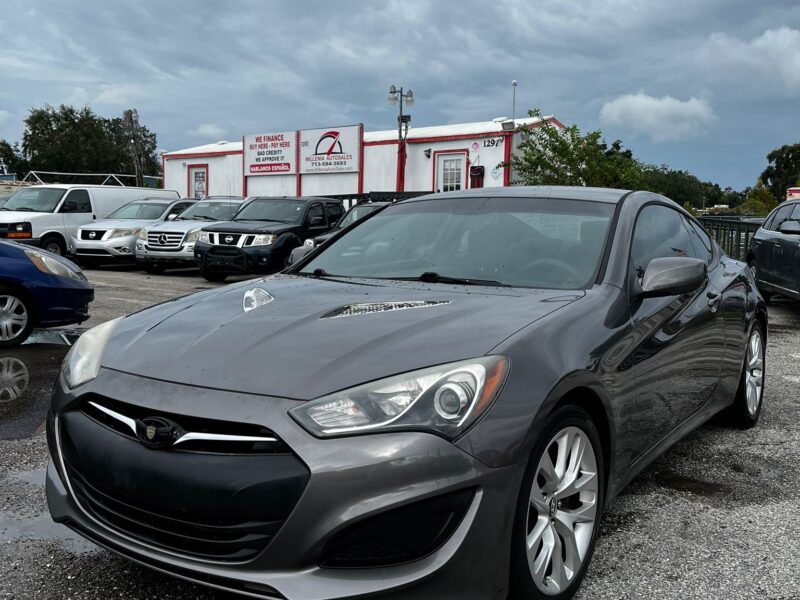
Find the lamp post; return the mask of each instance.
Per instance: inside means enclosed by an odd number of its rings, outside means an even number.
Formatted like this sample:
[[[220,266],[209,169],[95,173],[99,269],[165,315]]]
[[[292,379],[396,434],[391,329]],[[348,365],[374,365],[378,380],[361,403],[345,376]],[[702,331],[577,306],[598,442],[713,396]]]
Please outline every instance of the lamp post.
[[[408,133],[411,116],[403,113],[403,105],[412,106],[414,102],[414,96],[411,89],[404,91],[403,86],[398,89],[395,85],[391,85],[389,91],[388,100],[391,105],[399,104],[399,113],[397,118],[398,126],[398,147],[397,168],[396,191],[400,192],[404,191],[404,181],[406,157],[406,140]]]
[[[142,157],[143,153],[139,137],[139,119],[138,110],[134,109],[124,111],[123,116],[123,120],[130,130],[131,137],[130,142],[130,147],[134,164],[136,180],[136,185],[141,188],[144,184],[144,169]]]

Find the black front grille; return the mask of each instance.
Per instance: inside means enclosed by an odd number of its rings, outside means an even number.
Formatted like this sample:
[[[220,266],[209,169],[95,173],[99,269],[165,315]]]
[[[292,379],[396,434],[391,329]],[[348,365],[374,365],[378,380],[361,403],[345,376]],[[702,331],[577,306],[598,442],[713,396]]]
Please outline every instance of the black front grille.
[[[237,245],[241,236],[240,234],[218,233],[216,234],[219,245],[226,245],[233,246]]]
[[[70,482],[80,504],[96,518],[106,525],[157,546],[178,551],[186,555],[230,561],[242,561],[250,559],[263,550],[282,525],[282,521],[239,522],[228,519],[219,519],[214,522],[197,515],[186,512],[168,515],[163,507],[148,506],[143,500],[120,497],[110,490],[101,490],[98,486],[90,484],[77,470],[69,468]]]
[[[67,411],[59,416],[60,448],[68,480],[77,501],[84,511],[106,527],[148,545],[191,557],[223,562],[244,562],[250,560],[266,548],[296,505],[309,479],[308,469],[281,441],[261,447],[245,444],[198,441],[199,446],[181,445],[157,448],[149,447],[129,429],[111,423],[82,404],[84,408]],[[239,435],[249,435],[255,426],[139,409],[143,414],[168,416],[187,431],[237,431]],[[138,420],[139,414],[132,404],[116,402],[112,405]]]
[[[104,256],[108,256],[111,254],[107,250],[101,249],[78,248],[75,253],[78,255],[89,255]]]
[[[85,240],[89,240],[100,241],[105,233],[105,230],[80,230],[80,239]]]

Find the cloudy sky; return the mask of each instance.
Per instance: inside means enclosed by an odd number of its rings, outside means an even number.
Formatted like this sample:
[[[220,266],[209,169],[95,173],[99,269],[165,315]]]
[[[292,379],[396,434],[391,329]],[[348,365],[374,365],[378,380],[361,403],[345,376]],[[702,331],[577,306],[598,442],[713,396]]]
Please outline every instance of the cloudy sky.
[[[412,88],[418,101],[411,112],[416,126],[484,120],[511,114],[511,79],[518,79],[517,113],[533,106],[586,130],[601,128],[609,140],[620,138],[642,159],[694,171],[698,176],[737,188],[752,184],[765,165],[765,153],[782,144],[800,142],[800,2],[796,0],[597,0],[582,2],[571,0],[361,0],[228,1],[174,0],[107,1],[3,0],[0,21],[0,138],[18,140],[27,110],[45,104],[87,104],[104,116],[118,116],[126,108],[137,107],[142,121],[158,134],[160,147],[173,150],[224,139],[239,139],[243,133],[286,130],[363,122],[368,130],[393,128],[396,109],[385,102],[386,90],[391,83]]]

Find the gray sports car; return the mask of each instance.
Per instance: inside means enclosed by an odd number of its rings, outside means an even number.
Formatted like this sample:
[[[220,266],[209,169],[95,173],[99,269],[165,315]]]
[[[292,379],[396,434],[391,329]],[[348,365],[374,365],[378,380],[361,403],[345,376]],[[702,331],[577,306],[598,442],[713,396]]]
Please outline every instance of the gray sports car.
[[[52,459],[47,473],[47,496],[53,518],[112,551],[179,577],[255,597],[312,600],[374,596],[400,599],[569,598],[577,589],[590,561],[603,508],[645,465],[720,410],[737,427],[752,427],[762,407],[767,313],[747,266],[724,255],[695,220],[672,201],[652,193],[580,188],[506,188],[452,192],[408,200],[379,211],[278,275],[187,296],[99,326],[84,334],[69,352],[54,391],[47,432]]]

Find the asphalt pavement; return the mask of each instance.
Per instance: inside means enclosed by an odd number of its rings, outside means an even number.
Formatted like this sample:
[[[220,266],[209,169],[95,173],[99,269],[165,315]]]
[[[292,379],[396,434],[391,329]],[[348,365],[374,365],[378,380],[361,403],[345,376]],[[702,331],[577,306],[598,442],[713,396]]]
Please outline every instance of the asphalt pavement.
[[[765,404],[758,427],[748,431],[730,429],[717,419],[687,437],[649,467],[606,509],[593,562],[577,599],[678,599],[707,598],[800,600],[800,368],[800,304],[776,299],[770,308]],[[50,390],[70,341],[87,327],[168,299],[219,285],[205,282],[194,271],[177,271],[158,276],[127,269],[85,271],[97,290],[91,319],[82,326],[36,333],[28,343],[15,350],[0,351],[0,598],[85,599],[229,599],[233,597],[142,568],[90,544],[48,518],[43,483],[48,456],[43,431]]]

